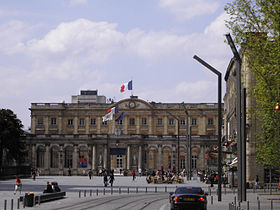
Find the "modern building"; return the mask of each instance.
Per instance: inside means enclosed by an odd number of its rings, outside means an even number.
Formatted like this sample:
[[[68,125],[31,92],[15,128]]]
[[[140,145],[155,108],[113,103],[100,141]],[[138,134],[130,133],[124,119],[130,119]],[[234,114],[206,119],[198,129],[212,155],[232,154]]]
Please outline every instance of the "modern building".
[[[66,175],[70,167],[73,175],[80,174],[84,171],[91,169],[95,172],[103,168],[118,170],[122,169],[133,170],[155,170],[163,168],[171,170],[179,166],[180,170],[188,169],[197,170],[217,169],[217,156],[208,154],[217,144],[218,120],[218,105],[214,103],[199,103],[185,104],[188,115],[187,123],[185,110],[181,103],[160,103],[144,101],[135,96],[117,102],[105,103],[106,98],[98,99],[97,91],[81,91],[81,95],[71,103],[32,103],[30,108],[31,114],[31,134],[26,137],[27,145],[29,153],[28,158],[32,161],[32,168],[37,168],[45,175]],[[115,114],[113,119],[102,123],[102,117],[106,115],[108,109],[118,106],[119,113]],[[187,142],[187,126],[191,139],[191,154],[188,153]],[[116,123],[115,119],[123,112],[125,117]],[[98,100],[79,100],[89,96]]]

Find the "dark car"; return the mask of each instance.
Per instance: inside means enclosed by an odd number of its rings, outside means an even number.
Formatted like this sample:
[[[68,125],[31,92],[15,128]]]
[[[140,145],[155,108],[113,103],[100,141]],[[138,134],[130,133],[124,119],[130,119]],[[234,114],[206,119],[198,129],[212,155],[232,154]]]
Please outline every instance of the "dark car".
[[[207,197],[205,196],[209,195],[203,191],[201,187],[192,187],[187,186],[183,187],[178,187],[174,193],[170,193],[170,202],[171,210],[178,209],[182,209],[201,210],[207,210]]]

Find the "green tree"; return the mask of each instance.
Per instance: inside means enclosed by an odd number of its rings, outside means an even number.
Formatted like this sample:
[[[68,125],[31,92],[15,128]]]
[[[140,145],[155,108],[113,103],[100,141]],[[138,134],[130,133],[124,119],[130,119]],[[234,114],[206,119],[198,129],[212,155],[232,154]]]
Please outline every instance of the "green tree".
[[[257,158],[260,163],[265,166],[276,167],[280,167],[280,139],[279,135],[280,125],[280,111],[275,111],[274,108],[276,104],[280,99],[280,12],[280,0],[236,0],[227,4],[225,9],[230,18],[227,22],[227,27],[231,30],[237,44],[242,47],[246,59],[246,63],[255,76],[255,84],[251,87],[250,92],[251,96],[255,98],[256,102],[252,110],[257,120],[260,131],[257,136],[256,149],[257,147]]]
[[[23,126],[21,122],[17,117],[11,110],[7,109],[1,109],[0,112],[0,164],[0,168],[2,165],[2,161],[4,152],[5,150],[6,158],[9,160],[16,160],[18,164],[22,161],[25,154],[24,150],[24,146],[25,146],[23,141],[21,141],[21,136],[22,136],[24,132],[22,128],[23,128]]]

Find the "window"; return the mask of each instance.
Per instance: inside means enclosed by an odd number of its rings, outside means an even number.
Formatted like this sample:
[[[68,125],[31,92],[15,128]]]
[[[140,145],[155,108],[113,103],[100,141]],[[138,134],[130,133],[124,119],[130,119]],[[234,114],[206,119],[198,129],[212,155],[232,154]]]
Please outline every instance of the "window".
[[[107,125],[107,121],[103,121],[102,124],[103,125]]]
[[[67,125],[71,125],[69,126],[73,125],[73,119],[68,119],[67,124]]]
[[[195,155],[193,155],[191,161],[191,167],[192,169],[196,169],[197,167],[197,156]]]
[[[59,152],[58,148],[52,148],[51,151],[51,168],[59,168]]]
[[[214,123],[213,124],[213,120],[214,119],[210,118],[208,120],[208,125],[213,125]]]
[[[180,162],[180,167],[181,169],[185,169],[185,158],[183,157],[181,157]]]
[[[85,123],[84,119],[80,119],[79,121],[79,125],[82,126],[86,125],[85,124]]]
[[[192,125],[197,125],[197,119],[193,118],[192,121]]]
[[[169,125],[174,125],[174,119],[169,119]]]
[[[122,125],[123,124],[123,120],[118,120],[117,123],[117,125]]]
[[[96,125],[96,119],[91,119],[91,125]]]
[[[135,125],[135,119],[134,118],[130,118],[129,121],[129,125]]]
[[[161,118],[159,118],[157,124],[158,125],[162,125],[163,123]]]
[[[117,160],[116,158],[117,164],[117,168],[123,168],[123,162],[122,155],[117,155]]]
[[[39,125],[43,125],[43,118],[38,118],[37,123]]]
[[[65,168],[72,168],[72,152],[73,152],[71,148],[67,148],[65,151]]]
[[[147,125],[147,119],[146,118],[142,118],[142,125]]]
[[[56,125],[56,118],[51,118],[51,125]]]
[[[186,120],[180,120],[180,125],[185,125],[186,124]]]

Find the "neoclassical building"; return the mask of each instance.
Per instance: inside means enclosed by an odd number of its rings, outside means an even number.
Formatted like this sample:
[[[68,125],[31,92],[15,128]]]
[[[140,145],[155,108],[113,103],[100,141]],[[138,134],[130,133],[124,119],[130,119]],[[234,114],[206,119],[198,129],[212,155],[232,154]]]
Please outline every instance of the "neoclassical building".
[[[144,101],[135,96],[116,102],[106,102],[106,98],[97,96],[97,91],[82,91],[80,96],[75,96],[71,103],[32,103],[30,108],[31,114],[31,133],[26,138],[27,147],[29,152],[28,157],[32,163],[32,167],[40,169],[42,175],[66,175],[70,167],[73,175],[80,174],[84,171],[91,169],[95,172],[103,168],[118,170],[122,169],[135,170],[141,169],[156,170],[162,167],[168,170],[174,167],[188,170],[189,164],[192,170],[199,170],[216,169],[217,163],[217,157],[209,154],[217,145],[217,135],[218,119],[217,104],[209,103],[199,103],[185,104],[188,114],[188,124],[185,111],[181,103],[160,103]],[[118,106],[119,113],[115,114],[113,119],[102,123],[102,117],[106,115],[108,109]],[[191,137],[191,155],[187,151],[187,124],[189,125],[188,133]],[[116,122],[115,119],[123,112],[125,118]]]

